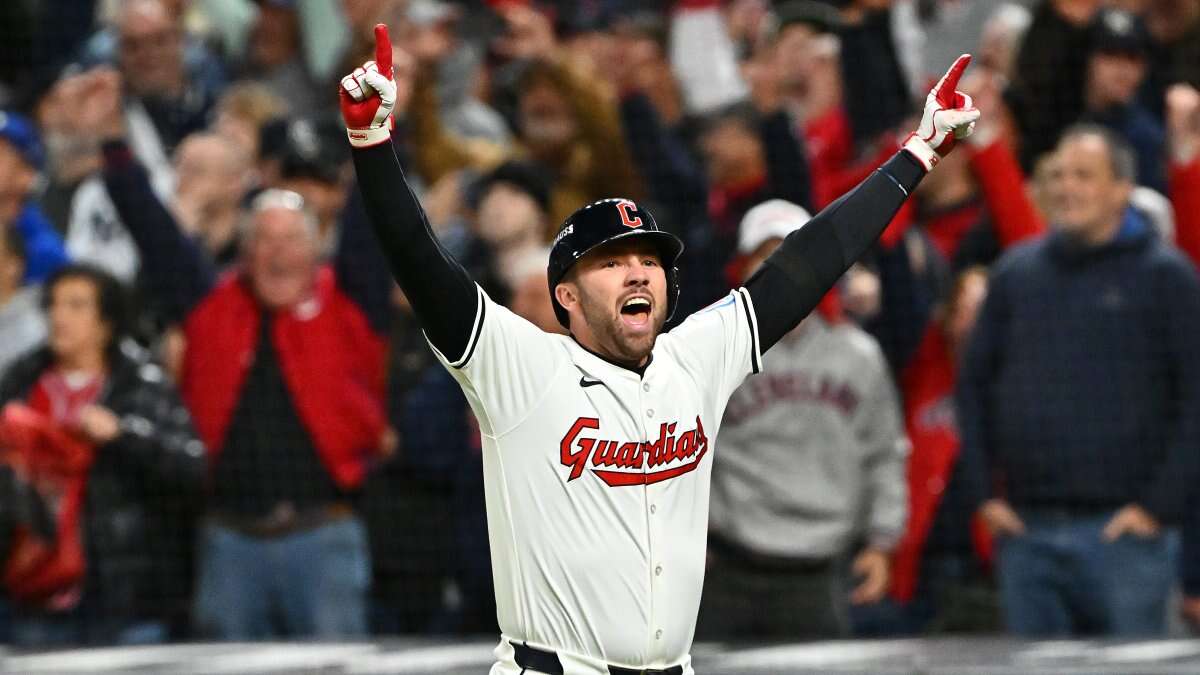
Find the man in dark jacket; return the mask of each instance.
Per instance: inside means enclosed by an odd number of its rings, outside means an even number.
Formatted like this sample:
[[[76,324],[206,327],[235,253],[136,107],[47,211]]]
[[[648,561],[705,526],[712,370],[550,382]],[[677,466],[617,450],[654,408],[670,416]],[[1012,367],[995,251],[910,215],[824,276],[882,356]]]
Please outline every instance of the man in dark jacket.
[[[15,362],[0,382],[0,405],[24,404],[52,426],[89,444],[93,456],[86,478],[80,521],[86,572],[74,587],[58,589],[50,599],[35,604],[14,602],[13,640],[24,645],[162,641],[168,638],[171,621],[185,614],[189,603],[192,515],[201,496],[206,452],[176,391],[145,351],[125,337],[127,321],[121,284],[105,272],[83,265],[62,268],[46,282],[45,304],[49,331],[46,346]]]
[[[988,296],[963,362],[958,393],[964,485],[998,541],[997,569],[1008,628],[1021,635],[1067,635],[1071,634],[1150,635],[1163,633],[1166,602],[1174,575],[1161,527],[1178,516],[1196,481],[1200,423],[1200,282],[1190,263],[1155,236],[1150,226],[1128,204],[1136,166],[1131,150],[1103,127],[1069,128],[1059,145],[1050,190],[1056,233],[1013,251],[997,263]]]

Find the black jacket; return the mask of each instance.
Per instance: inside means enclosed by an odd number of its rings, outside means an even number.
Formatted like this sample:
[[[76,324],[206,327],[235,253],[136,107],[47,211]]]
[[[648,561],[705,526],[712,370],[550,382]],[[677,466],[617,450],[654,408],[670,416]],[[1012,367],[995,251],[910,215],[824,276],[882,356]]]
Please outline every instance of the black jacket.
[[[205,450],[192,425],[191,418],[165,373],[149,359],[148,353],[130,341],[124,341],[111,359],[109,375],[98,401],[121,419],[120,437],[98,449],[88,477],[84,521],[84,533],[88,567],[84,593],[86,602],[103,616],[131,619],[173,618],[189,605],[191,570],[192,528],[206,470]],[[14,362],[0,381],[0,407],[13,400],[26,400],[39,377],[53,363],[50,353],[43,348]]]

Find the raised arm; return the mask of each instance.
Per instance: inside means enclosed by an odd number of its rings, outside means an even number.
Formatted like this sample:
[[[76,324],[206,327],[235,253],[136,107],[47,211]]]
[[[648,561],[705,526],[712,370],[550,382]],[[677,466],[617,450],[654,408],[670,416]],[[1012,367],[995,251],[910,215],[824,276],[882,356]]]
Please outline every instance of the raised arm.
[[[746,284],[756,310],[760,343],[764,351],[789,332],[809,313],[849,267],[876,241],[919,182],[953,147],[956,139],[967,136],[979,114],[972,106],[971,99],[954,88],[970,60],[969,55],[962,55],[928,95],[920,127],[906,141],[903,148],[849,193],[832,203],[801,228],[789,235]]]
[[[1200,267],[1200,91],[1188,85],[1178,83],[1168,91],[1166,103],[1170,143],[1169,150],[1169,195],[1176,215],[1176,244],[1196,265]]]
[[[138,163],[124,140],[111,140],[104,145],[104,184],[121,220],[125,225],[141,253],[141,267],[155,296],[162,305],[171,321],[180,322],[208,294],[216,280],[216,271],[211,261],[197,243],[184,233],[173,216],[155,194],[145,168]]]
[[[363,203],[393,276],[404,292],[431,343],[448,359],[455,360],[466,354],[469,339],[480,307],[480,291],[466,272],[450,255],[432,233],[423,209],[406,181],[390,140],[390,114],[396,99],[396,87],[392,75],[392,50],[386,26],[379,24],[375,28],[376,58],[343,79],[339,91],[343,116],[346,122]]]

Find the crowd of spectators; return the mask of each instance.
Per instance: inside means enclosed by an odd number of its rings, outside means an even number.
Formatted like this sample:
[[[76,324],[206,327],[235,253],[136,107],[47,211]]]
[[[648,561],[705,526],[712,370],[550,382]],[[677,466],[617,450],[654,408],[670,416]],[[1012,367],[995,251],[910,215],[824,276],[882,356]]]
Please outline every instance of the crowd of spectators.
[[[393,143],[439,237],[492,297],[545,331],[560,331],[546,291],[547,246],[562,218],[583,203],[616,195],[638,200],[682,240],[680,319],[737,285],[789,234],[894,153],[930,84],[960,52],[976,55],[963,85],[983,114],[975,133],[926,178],[874,247],[732,397],[714,463],[708,576],[698,629],[701,639],[782,639],[1004,630],[1021,635],[1166,635],[1173,595],[1183,621],[1200,630],[1200,140],[1200,0],[341,0],[73,0],[56,4],[17,0],[0,8],[0,642],[32,646],[496,631],[477,425],[460,390],[435,360],[370,233],[337,109],[337,80],[371,55],[376,22],[392,27],[398,89]]]

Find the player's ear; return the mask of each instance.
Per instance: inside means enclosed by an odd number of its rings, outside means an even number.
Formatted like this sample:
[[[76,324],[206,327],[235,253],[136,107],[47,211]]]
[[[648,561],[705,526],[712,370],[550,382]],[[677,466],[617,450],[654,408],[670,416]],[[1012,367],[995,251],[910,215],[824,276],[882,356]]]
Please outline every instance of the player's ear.
[[[555,288],[555,298],[560,305],[565,309],[569,311],[572,306],[578,302],[578,296],[573,284],[569,282],[565,281],[558,284]]]

